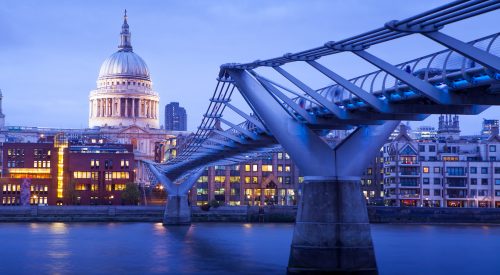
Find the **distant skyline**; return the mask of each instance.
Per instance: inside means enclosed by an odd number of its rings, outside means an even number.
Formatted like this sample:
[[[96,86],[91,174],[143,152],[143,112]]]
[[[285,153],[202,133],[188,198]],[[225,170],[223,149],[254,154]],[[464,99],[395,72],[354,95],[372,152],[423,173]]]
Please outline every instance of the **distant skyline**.
[[[123,10],[127,8],[134,51],[142,57],[149,66],[154,87],[161,97],[161,124],[164,125],[164,106],[170,101],[180,102],[189,115],[188,130],[195,130],[199,123],[212,95],[220,65],[229,62],[245,62],[277,56],[318,46],[330,40],[338,40],[376,28],[391,20],[402,19],[449,2],[440,0],[410,1],[357,0],[349,1],[263,1],[159,1],[96,1],[23,1],[5,0],[0,7],[0,88],[3,94],[3,111],[6,116],[6,125],[72,128],[86,128],[88,120],[88,94],[95,87],[100,64],[117,49]],[[368,50],[393,63],[405,61],[440,50],[440,45],[415,35]],[[498,32],[499,10],[445,27],[442,31],[467,41]],[[500,119],[500,107],[492,107],[478,116],[460,116],[462,134],[479,134],[483,118]],[[375,70],[370,65],[352,62],[343,53],[335,59],[335,71],[348,78]],[[437,126],[437,115],[422,122],[410,122],[413,129],[420,125]],[[319,88],[330,83],[318,81],[312,87]],[[234,102],[243,107],[242,98],[235,97]]]

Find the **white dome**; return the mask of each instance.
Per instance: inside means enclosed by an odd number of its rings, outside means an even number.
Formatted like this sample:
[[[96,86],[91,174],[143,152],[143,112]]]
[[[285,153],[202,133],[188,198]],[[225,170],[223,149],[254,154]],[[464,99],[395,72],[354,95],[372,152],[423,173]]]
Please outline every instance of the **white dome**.
[[[99,75],[99,79],[103,79],[120,77],[127,78],[134,78],[146,80],[150,80],[149,70],[146,64],[143,59],[132,51],[126,51],[120,50],[109,57],[103,62],[100,68]]]

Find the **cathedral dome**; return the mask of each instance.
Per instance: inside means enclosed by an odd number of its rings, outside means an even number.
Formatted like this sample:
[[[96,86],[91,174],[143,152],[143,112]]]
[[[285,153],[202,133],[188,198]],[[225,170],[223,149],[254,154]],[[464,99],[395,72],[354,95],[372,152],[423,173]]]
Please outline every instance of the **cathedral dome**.
[[[99,75],[99,79],[115,78],[119,77],[130,78],[134,78],[146,80],[150,80],[149,70],[146,64],[142,58],[131,50],[127,51],[121,50],[113,54],[105,60],[102,64],[100,68]]]

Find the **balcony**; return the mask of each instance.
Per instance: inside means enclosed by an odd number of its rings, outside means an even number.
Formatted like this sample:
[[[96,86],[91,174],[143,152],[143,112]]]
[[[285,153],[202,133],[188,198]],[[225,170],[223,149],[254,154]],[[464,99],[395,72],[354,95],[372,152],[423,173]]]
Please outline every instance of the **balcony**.
[[[418,183],[400,183],[399,187],[402,188],[420,188],[420,184]]]
[[[446,194],[446,199],[467,199],[467,195],[457,194],[448,194],[447,196]]]
[[[420,194],[400,194],[399,197],[401,199],[418,199],[420,198]]]
[[[418,161],[412,162],[400,161],[399,164],[401,166],[420,166],[420,163]]]
[[[446,177],[450,177],[454,178],[461,177],[467,177],[467,173],[463,172],[464,173],[450,173],[446,172]]]
[[[415,172],[403,171],[405,172],[401,172],[400,171],[399,176],[408,177],[420,177],[420,173],[416,171]]]
[[[467,188],[467,187],[466,183],[447,183],[446,186],[448,188]]]

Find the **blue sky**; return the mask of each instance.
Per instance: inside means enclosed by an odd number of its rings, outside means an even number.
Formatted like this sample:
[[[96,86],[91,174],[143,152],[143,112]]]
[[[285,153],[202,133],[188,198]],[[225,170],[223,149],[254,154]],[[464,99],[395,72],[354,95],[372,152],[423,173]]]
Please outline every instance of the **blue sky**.
[[[88,126],[88,92],[95,88],[99,68],[102,62],[117,49],[124,8],[128,9],[133,48],[145,60],[150,69],[155,90],[160,93],[162,106],[171,101],[177,101],[188,110],[188,130],[195,130],[208,104],[220,64],[231,62],[244,62],[272,57],[321,45],[328,40],[338,40],[376,28],[393,19],[401,19],[448,2],[439,0],[409,1],[357,0],[309,1],[153,1],[32,1],[2,0],[0,7],[0,88],[4,95],[3,108],[7,125],[16,125],[79,128]],[[369,51],[391,62],[400,62],[439,50],[440,46],[421,37],[413,36],[375,47]],[[499,10],[491,13],[446,27],[443,31],[466,41],[498,32]],[[339,55],[335,60],[334,70],[345,77],[352,77],[372,71],[373,67],[358,61],[352,61],[350,56]],[[482,118],[500,118],[500,107],[493,107],[478,116],[461,116],[462,131],[467,134],[478,133]],[[411,123],[414,127],[421,124],[437,125],[437,117],[432,117],[425,122]],[[327,84],[318,82],[315,89]]]

